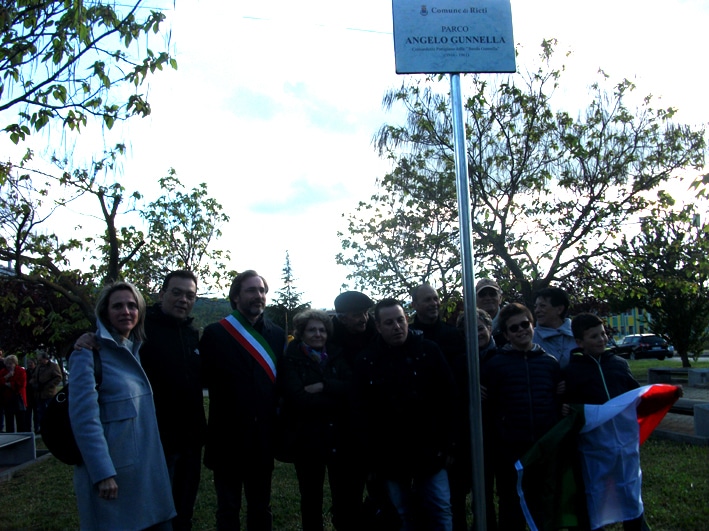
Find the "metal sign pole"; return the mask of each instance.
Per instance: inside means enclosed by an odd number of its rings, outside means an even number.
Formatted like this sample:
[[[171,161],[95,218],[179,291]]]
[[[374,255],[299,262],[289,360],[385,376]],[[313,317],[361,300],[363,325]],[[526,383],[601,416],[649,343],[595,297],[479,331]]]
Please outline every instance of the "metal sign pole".
[[[477,331],[477,317],[474,264],[472,244],[470,197],[466,141],[463,114],[463,107],[459,74],[450,74],[456,179],[460,232],[460,240],[466,339],[469,386],[468,384],[472,475],[472,504],[474,519],[474,527],[476,531],[485,531],[487,527],[486,522],[484,468],[481,404],[479,368],[479,349]]]
[[[450,75],[457,196],[458,202],[468,375],[469,407],[471,446],[474,527],[476,531],[486,531],[485,484],[477,326],[477,316],[470,208],[470,186],[468,177],[467,154],[459,73],[514,73],[516,69],[511,7],[511,0],[476,0],[474,5],[463,0],[449,0],[444,8],[420,3],[416,0],[392,0],[396,70],[398,74],[434,73]]]

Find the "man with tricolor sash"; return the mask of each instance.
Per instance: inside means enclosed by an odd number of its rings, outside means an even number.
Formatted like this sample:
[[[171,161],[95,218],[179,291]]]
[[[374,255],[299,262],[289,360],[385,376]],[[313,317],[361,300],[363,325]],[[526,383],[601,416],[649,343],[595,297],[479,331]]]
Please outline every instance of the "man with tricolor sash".
[[[218,530],[240,530],[239,517],[243,486],[247,507],[246,512],[247,530],[252,531],[272,530],[272,517],[270,505],[271,480],[274,463],[274,433],[278,399],[275,383],[277,362],[285,346],[285,334],[283,329],[263,316],[269,284],[256,271],[248,270],[236,275],[228,295],[234,312],[220,321],[206,327],[200,341],[200,350],[203,360],[203,374],[209,393],[209,412],[204,464],[213,471],[217,502],[216,520]]]

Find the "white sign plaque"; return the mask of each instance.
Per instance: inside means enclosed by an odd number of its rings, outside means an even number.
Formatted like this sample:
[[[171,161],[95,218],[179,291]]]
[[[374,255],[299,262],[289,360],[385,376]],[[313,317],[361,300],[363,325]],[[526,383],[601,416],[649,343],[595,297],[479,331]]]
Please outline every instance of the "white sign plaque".
[[[510,0],[435,0],[429,3],[424,0],[393,0],[393,14],[396,69],[397,74],[422,73],[511,73],[516,71]]]

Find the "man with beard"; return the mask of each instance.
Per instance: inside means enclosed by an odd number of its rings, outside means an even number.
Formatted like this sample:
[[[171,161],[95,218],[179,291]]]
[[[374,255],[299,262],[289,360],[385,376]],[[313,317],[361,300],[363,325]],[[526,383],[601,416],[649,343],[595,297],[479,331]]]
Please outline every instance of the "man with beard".
[[[204,464],[213,471],[217,502],[216,520],[218,530],[239,530],[242,488],[246,499],[246,518],[248,531],[270,531],[272,527],[272,516],[270,504],[271,482],[274,463],[274,436],[278,403],[276,384],[276,366],[285,346],[285,331],[263,316],[268,288],[266,280],[253,270],[248,270],[236,275],[228,295],[234,312],[220,321],[206,327],[200,342],[200,350],[203,360],[203,376],[209,392],[210,401]]]

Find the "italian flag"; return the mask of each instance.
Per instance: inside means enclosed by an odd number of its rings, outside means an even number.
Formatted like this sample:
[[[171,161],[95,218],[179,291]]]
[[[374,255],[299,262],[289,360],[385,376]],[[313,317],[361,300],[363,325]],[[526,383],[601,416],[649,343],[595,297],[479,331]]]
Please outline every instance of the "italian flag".
[[[601,405],[586,405],[572,406],[572,413],[564,418],[532,447],[516,464],[518,475],[517,488],[521,505],[531,531],[560,529],[590,524],[591,529],[639,517],[643,511],[639,446],[646,440],[681,394],[680,387],[664,384],[653,384],[624,393]]]

